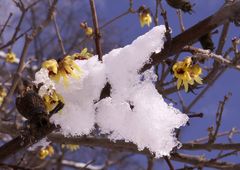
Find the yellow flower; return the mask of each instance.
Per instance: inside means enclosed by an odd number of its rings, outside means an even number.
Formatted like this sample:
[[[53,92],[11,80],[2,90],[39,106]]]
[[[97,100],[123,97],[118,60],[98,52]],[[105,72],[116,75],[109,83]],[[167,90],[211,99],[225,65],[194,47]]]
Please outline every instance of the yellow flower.
[[[183,60],[183,64],[184,63],[186,67],[190,67],[192,63],[192,58],[191,57],[187,57]]]
[[[48,69],[49,73],[49,77],[57,82],[59,81],[61,77],[63,77],[64,83],[64,85],[68,85],[68,76],[70,76],[74,78],[79,78],[81,74],[81,70],[79,66],[75,63],[74,59],[72,59],[72,57],[68,55],[69,56],[64,57],[61,61],[57,62],[55,59],[51,59],[44,62],[43,61],[42,67]]]
[[[174,76],[178,79],[177,82],[177,88],[178,90],[183,83],[183,87],[184,86],[186,93],[188,90],[188,84],[193,85],[195,80],[198,84],[202,84],[202,80],[199,75],[202,73],[202,69],[201,68],[198,64],[192,65],[192,61],[191,57],[187,57],[182,61],[180,61],[174,64],[172,68],[173,72],[174,72]]]
[[[203,84],[202,79],[199,75],[203,74],[202,73],[202,70],[200,66],[198,64],[194,64],[196,65],[192,66],[189,72],[190,72],[190,76],[199,84]]]
[[[58,62],[54,59],[49,59],[51,60],[47,60],[42,63],[42,68],[46,68],[49,72],[49,74],[50,78],[57,79],[58,79],[57,72],[58,74],[58,66],[59,68]]]
[[[93,28],[92,27],[88,27],[88,26],[87,22],[82,22],[81,24],[80,22],[80,27],[84,30],[86,35],[88,36],[92,36],[93,34]]]
[[[1,86],[0,87],[0,105],[1,105],[3,101],[7,94],[6,89]]]
[[[187,68],[184,62],[179,62],[175,64],[174,63],[173,69],[172,67],[175,77],[178,79],[177,84],[177,88],[179,89],[182,84],[184,85],[185,89],[185,91],[188,91],[188,84],[193,84],[192,78],[191,78]]]
[[[80,68],[71,57],[71,56],[67,55],[64,59],[59,62],[59,73],[58,73],[62,78],[63,76],[64,84],[67,85],[68,85],[68,76],[70,76],[74,78],[80,78],[81,72],[82,72]]]
[[[70,150],[71,151],[75,151],[79,149],[81,147],[79,145],[71,144],[65,144],[67,145],[63,144],[62,145],[61,144],[62,148],[66,148]]]
[[[152,21],[151,15],[148,13],[141,13],[139,17],[140,21],[141,28],[142,26],[143,28],[145,24],[146,25],[150,26],[150,25]]]
[[[86,27],[85,30],[85,34],[88,36],[92,36],[93,34],[93,29],[90,27]]]
[[[59,101],[64,102],[63,99],[63,97],[54,90],[51,94],[46,94],[43,96],[43,100],[48,112],[52,111],[57,105]]]
[[[76,59],[81,60],[88,59],[93,56],[92,55],[92,54],[88,52],[88,50],[89,49],[85,48],[79,53],[74,53],[72,56],[72,57],[75,61]]]
[[[44,159],[49,155],[49,151],[47,149],[43,148],[39,151],[38,157],[39,156],[40,159]]]
[[[16,62],[16,57],[15,53],[11,52],[8,52],[6,55],[5,61],[9,63],[13,63]]]
[[[145,27],[143,26],[146,25],[150,26],[151,22],[152,22],[152,18],[150,12],[150,10],[144,6],[140,6],[138,10],[139,18],[140,23],[141,27]]]
[[[44,148],[41,148],[38,154],[38,155],[40,159],[44,159],[48,156],[52,156],[54,153],[54,148],[50,145]]]
[[[54,153],[54,148],[50,145],[45,148],[48,150],[49,154],[49,156],[52,156]]]

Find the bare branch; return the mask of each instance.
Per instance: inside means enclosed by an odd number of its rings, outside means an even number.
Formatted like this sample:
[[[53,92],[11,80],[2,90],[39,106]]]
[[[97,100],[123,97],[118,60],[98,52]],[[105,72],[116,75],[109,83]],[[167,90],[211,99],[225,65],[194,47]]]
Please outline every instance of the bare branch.
[[[91,8],[92,16],[93,23],[94,27],[95,41],[96,50],[97,52],[99,61],[102,61],[102,50],[100,40],[101,35],[100,34],[98,23],[97,15],[96,11],[95,4],[94,0],[89,0]]]
[[[53,13],[53,18],[54,26],[58,40],[59,45],[62,51],[62,54],[65,55],[66,55],[66,53],[63,43],[59,28],[56,20],[56,13],[57,12]],[[51,5],[51,0],[49,0],[49,5]]]
[[[194,57],[199,58],[203,58],[207,59],[212,58],[218,62],[219,64],[223,64],[236,69],[239,70],[240,70],[240,65],[236,65],[231,61],[228,59],[222,57],[224,56],[218,55],[213,53],[208,50],[206,50],[190,46],[185,46],[183,49],[183,51],[187,52],[191,52],[194,56]]]
[[[0,36],[1,38],[2,34],[4,31],[7,25],[13,14],[11,13],[10,12],[9,16],[6,21],[4,25],[3,26],[3,27],[0,32]]]

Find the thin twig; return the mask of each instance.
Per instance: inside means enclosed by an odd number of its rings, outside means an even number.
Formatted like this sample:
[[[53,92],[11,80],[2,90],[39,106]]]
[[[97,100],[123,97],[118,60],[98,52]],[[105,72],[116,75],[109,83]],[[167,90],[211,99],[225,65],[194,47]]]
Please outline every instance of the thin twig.
[[[198,97],[194,97],[196,98],[190,103],[186,109],[187,112],[189,112],[194,105],[198,102],[200,98],[202,98],[205,93],[209,90],[209,88],[213,86],[213,85],[216,81],[226,70],[225,68],[221,70],[214,78],[209,81],[208,82],[207,86],[196,96]]]
[[[170,35],[171,32],[168,21],[167,14],[166,10],[164,9],[162,4],[162,0],[159,1],[159,5],[161,12],[162,17],[163,17],[166,30],[165,36],[166,35],[167,42],[170,42],[171,40],[171,33]]]
[[[167,83],[163,84],[165,79],[166,79],[167,75],[171,72],[173,66],[177,60],[179,56],[179,53],[177,56],[176,54],[173,60],[172,60],[170,65],[168,66],[167,70],[163,73],[162,73],[160,81],[159,81],[157,89],[158,89],[162,86],[169,85]]]
[[[179,154],[175,153],[171,158],[173,160],[183,162],[194,165],[197,165],[203,167],[209,167],[218,169],[222,169],[227,170],[227,169],[238,170],[240,168],[239,164],[235,164],[229,163],[223,161],[213,162],[207,159],[202,156],[195,156],[184,154]]]
[[[191,118],[197,118],[195,117],[200,118],[201,118],[205,115],[202,113],[197,113],[193,114],[188,114],[188,117]]]
[[[195,56],[193,57],[199,58],[203,58],[207,59],[211,58],[218,62],[219,64],[223,64],[236,69],[239,70],[240,70],[240,65],[236,65],[231,61],[230,60],[223,57],[224,56],[218,55],[213,53],[208,50],[203,50],[205,49],[198,48],[191,46],[185,46],[182,51],[186,52],[190,52]]]
[[[215,162],[216,161],[223,158],[230,156],[231,156],[238,153],[240,151],[233,151],[223,154],[220,155],[215,158],[209,160]]]
[[[0,167],[4,168],[5,170],[5,168],[8,169],[21,170],[33,170],[30,168],[28,168],[15,165],[9,164],[0,163]]]
[[[219,40],[218,46],[216,52],[216,54],[221,55],[222,53],[223,48],[225,43],[228,31],[230,23],[228,22],[226,22],[223,26],[222,32]]]
[[[112,23],[117,20],[123,17],[124,16],[129,15],[127,14],[132,13],[128,10],[119,15],[111,19],[99,27],[100,30],[104,28]]]
[[[169,158],[165,156],[164,159],[167,164],[169,168],[169,170],[174,170],[174,167],[171,162]]]
[[[7,25],[13,14],[11,13],[10,13],[6,21],[5,20],[5,25],[4,23],[2,30],[1,28],[0,37],[1,37],[3,32],[4,32],[5,29]]]
[[[217,137],[218,132],[221,125],[223,110],[224,112],[224,107],[226,102],[229,98],[231,94],[229,93],[228,95],[224,96],[224,97],[223,101],[220,101],[219,104],[218,109],[216,115],[216,127],[214,132],[212,136],[209,136],[209,140],[208,143],[214,143]]]
[[[176,10],[179,22],[181,30],[181,32],[184,32],[185,30],[184,24],[183,23],[182,14],[181,10]]]
[[[154,162],[154,158],[150,156],[147,156],[148,161],[147,162],[147,170],[153,170]]]
[[[155,13],[154,18],[154,22],[155,26],[158,25],[158,16],[159,2],[161,0],[156,0]]]
[[[94,27],[94,31],[95,37],[94,35],[95,41],[96,50],[97,52],[99,61],[102,61],[102,52],[100,40],[101,37],[99,29],[97,15],[96,11],[95,4],[94,0],[89,0],[91,8],[92,16],[93,23]]]
[[[236,131],[236,128],[233,128],[229,131],[225,131],[217,134],[217,137],[230,136],[230,139],[233,135],[237,134],[240,134],[240,133],[237,129]],[[207,137],[201,137],[203,138],[196,139],[192,141],[187,142],[189,143],[200,143],[207,142],[209,140],[209,136],[205,136]]]
[[[53,16],[53,20],[54,26],[56,33],[59,45],[61,49],[63,55],[66,55],[66,52],[64,47],[63,42],[59,29],[56,19],[56,12],[54,12]],[[51,0],[49,0],[49,6],[51,4]]]
[[[186,110],[186,105],[182,96],[179,90],[177,93],[177,94],[179,98],[180,102],[182,106],[182,111],[185,112]]]

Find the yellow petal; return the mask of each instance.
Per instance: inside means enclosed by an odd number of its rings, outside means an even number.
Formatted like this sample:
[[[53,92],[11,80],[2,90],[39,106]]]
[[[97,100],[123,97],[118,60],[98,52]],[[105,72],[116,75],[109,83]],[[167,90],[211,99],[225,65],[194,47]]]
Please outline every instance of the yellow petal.
[[[193,80],[192,79],[188,71],[186,71],[184,75],[184,80],[189,81]]]
[[[197,76],[201,74],[202,74],[202,70],[200,66],[197,64],[196,64],[191,68],[192,74],[193,74]]]
[[[142,19],[140,19],[140,23],[141,27],[145,27],[143,26],[145,25]]]
[[[202,79],[198,76],[197,76],[193,79],[199,84],[203,84]]]
[[[44,159],[49,155],[49,151],[45,149],[41,149],[39,152],[39,157],[40,159]]]
[[[91,36],[93,33],[93,29],[91,27],[87,27],[85,30],[85,33],[87,36]]]
[[[151,26],[150,25],[152,21],[152,20],[151,16],[149,12],[142,12],[141,14],[140,12],[139,18],[141,26],[142,27],[145,25]]]
[[[73,72],[71,75],[72,78],[79,79],[81,77],[79,73],[77,73]]]
[[[188,92],[188,82],[187,81],[183,81],[184,86],[185,90],[185,92]]]
[[[9,63],[14,63],[16,61],[16,57],[15,53],[11,52],[8,52],[6,55],[5,61]]]
[[[55,75],[53,75],[51,76],[50,74],[50,78],[56,82],[57,83],[58,83],[61,77],[61,74],[59,73]]]
[[[175,72],[178,66],[178,63],[175,63],[172,68],[173,71]]]
[[[62,74],[63,79],[63,83],[66,88],[67,86],[68,88],[69,84],[68,78],[66,74]]]
[[[85,56],[83,55],[87,54],[88,49],[86,48],[85,48],[80,52],[81,53],[79,54]]]
[[[49,147],[48,145],[46,149],[48,150],[49,154],[49,156],[52,156],[54,153],[54,148],[53,147],[49,145]]]
[[[75,151],[81,147],[79,145],[71,144],[65,144],[67,145],[63,144],[62,143],[62,148],[66,148],[70,150],[71,151]]]
[[[42,68],[46,68],[47,69],[51,72],[55,74],[57,74],[58,70],[58,64],[56,60],[54,59],[49,59],[51,60],[47,60],[42,63]]]
[[[5,88],[1,86],[0,87],[0,97],[4,97],[2,98],[6,97],[7,93]]]
[[[64,102],[63,97],[54,90],[51,94],[46,94],[43,96],[43,100],[48,112],[52,111],[56,106],[60,100],[61,101]]]
[[[189,67],[192,63],[192,58],[190,57],[186,57],[183,61],[186,67]]]
[[[80,67],[73,61],[72,65],[74,69],[76,69],[79,73],[82,72]]]
[[[4,99],[3,97],[0,97],[0,106],[1,106]]]
[[[194,83],[194,80],[192,79],[191,79],[187,82],[191,85],[195,84]]]
[[[182,79],[178,79],[177,82],[177,89],[179,89],[182,83]]]
[[[85,48],[79,53],[74,53],[72,56],[72,57],[74,60],[78,59],[81,60],[88,59],[93,55],[91,53],[87,52],[87,48]]]

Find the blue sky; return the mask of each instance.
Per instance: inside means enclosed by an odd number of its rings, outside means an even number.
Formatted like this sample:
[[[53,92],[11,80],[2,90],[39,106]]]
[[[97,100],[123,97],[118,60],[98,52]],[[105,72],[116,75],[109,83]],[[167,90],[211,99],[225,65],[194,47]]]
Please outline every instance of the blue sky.
[[[186,142],[190,140],[205,136],[207,135],[207,128],[215,123],[215,114],[218,106],[218,102],[223,99],[223,96],[230,92],[234,93],[227,103],[223,116],[223,122],[220,131],[229,130],[233,127],[240,128],[239,121],[239,103],[240,99],[239,84],[240,86],[239,72],[230,68],[209,90],[191,111],[204,112],[204,118],[200,119],[197,118],[190,121],[191,126],[186,126],[183,130],[182,141]],[[111,33],[113,39],[117,40],[123,46],[130,43],[137,37],[148,31],[154,25],[152,24],[150,28],[147,27],[141,28],[139,22],[137,14],[130,14],[115,22],[109,27],[102,30],[103,39]],[[186,29],[218,10],[224,2],[224,0],[206,0],[196,1],[196,0],[192,3],[196,3],[193,14],[183,14],[183,18]],[[98,16],[100,20],[99,25],[103,25],[108,20],[124,12],[128,9],[129,4],[129,0],[96,0],[96,5]],[[179,34],[180,30],[176,12],[174,9],[168,7],[165,1],[163,1],[164,8],[166,9],[170,25],[172,29],[172,36]],[[14,12],[14,15],[18,16],[18,10],[13,6],[8,4],[6,0],[0,0],[0,9],[1,23],[3,22],[1,18],[6,18],[8,12]],[[147,5],[154,13],[155,0],[134,0],[134,9],[137,9],[141,5]],[[239,28],[234,28],[232,25],[227,40],[226,48],[230,46],[231,39],[234,35],[239,37]],[[187,103],[188,103],[193,99],[194,95],[190,94],[186,94],[182,93]],[[84,20],[88,20],[90,24],[89,16],[81,15],[76,22],[79,23]],[[85,9],[88,4],[88,0],[83,0],[80,8]],[[19,53],[21,48],[21,40],[15,48],[16,52]],[[217,35],[212,35],[216,43],[218,39],[221,29],[217,29],[220,31]],[[163,25],[163,21],[160,15],[159,19],[159,23]],[[157,166],[162,166],[162,163],[157,162]],[[146,158],[138,157],[138,159],[144,160]],[[233,156],[230,160],[237,160]],[[236,138],[236,142],[239,142],[239,138]],[[61,3],[64,2],[60,0]],[[208,153],[204,152],[208,155]]]

